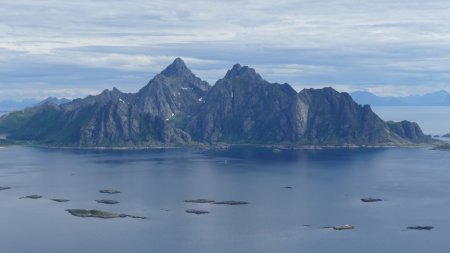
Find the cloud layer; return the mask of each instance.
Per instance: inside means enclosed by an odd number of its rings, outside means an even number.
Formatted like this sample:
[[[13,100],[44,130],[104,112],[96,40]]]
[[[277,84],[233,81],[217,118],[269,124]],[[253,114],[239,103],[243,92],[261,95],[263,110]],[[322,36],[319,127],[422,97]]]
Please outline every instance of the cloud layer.
[[[78,97],[116,86],[125,91],[136,91],[177,56],[182,57],[198,76],[211,82],[221,78],[235,62],[252,66],[267,79],[274,82],[288,82],[296,88],[332,86],[344,91],[361,90],[370,90],[383,95],[404,95],[444,89],[450,90],[450,16],[448,12],[450,1],[389,0],[368,1],[348,0],[333,0],[314,1],[310,0],[244,1],[172,1],[168,0],[96,1],[17,0],[13,2],[5,1],[0,6],[0,99],[12,97],[20,98],[31,97],[42,98],[48,95]]]

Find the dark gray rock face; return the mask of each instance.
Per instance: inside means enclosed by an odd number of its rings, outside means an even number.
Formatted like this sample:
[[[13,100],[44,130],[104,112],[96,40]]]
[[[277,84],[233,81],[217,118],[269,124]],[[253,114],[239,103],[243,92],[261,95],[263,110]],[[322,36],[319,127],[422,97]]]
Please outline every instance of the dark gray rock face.
[[[374,113],[368,105],[362,106],[354,102],[347,93],[339,93],[331,88],[317,89],[305,89],[298,93],[288,84],[268,83],[251,68],[237,64],[221,79],[212,87],[197,77],[189,70],[181,59],[177,58],[174,62],[154,78],[137,93],[123,93],[117,89],[107,90],[96,96],[90,96],[62,104],[46,103],[21,111],[10,113],[0,118],[0,133],[6,133],[9,140],[59,146],[106,147],[133,147],[184,146],[200,143],[217,144],[215,143],[300,146],[329,146],[406,145],[433,142],[429,136],[424,135],[417,124],[405,121],[397,123],[383,121]]]
[[[29,141],[53,145],[86,146],[90,147],[101,146],[151,146],[174,145],[185,145],[191,142],[190,135],[174,125],[181,124],[187,119],[197,106],[201,104],[201,99],[209,89],[209,84],[199,79],[187,68],[182,60],[178,58],[160,74],[158,75],[136,94],[122,93],[118,89],[106,90],[96,96],[89,96],[83,99],[77,99],[59,106],[55,104],[44,104],[22,111],[15,112],[0,120],[0,132],[8,132],[10,139]]]
[[[264,80],[251,68],[236,65],[228,71],[225,77],[217,82],[210,90],[198,115],[188,124],[186,129],[196,141],[212,143],[216,142],[237,143],[255,143],[259,144],[297,142],[305,131],[307,106],[299,98],[295,90],[287,84],[272,84]]]
[[[138,106],[139,109],[152,115],[159,116],[165,119],[170,119],[180,117],[184,118],[187,114],[194,113],[200,102],[210,88],[209,84],[195,76],[186,66],[180,58],[176,58],[175,61],[153,79],[134,96],[132,103]]]
[[[414,143],[425,143],[432,140],[423,134],[417,124],[408,122],[394,123],[386,123],[375,114],[368,105],[362,106],[354,102],[348,93],[340,93],[331,88],[317,89],[305,89],[297,94],[288,84],[271,84],[264,80],[251,68],[235,65],[226,75],[213,86],[208,94],[199,114],[188,124],[185,130],[197,141],[213,143],[218,142],[237,144],[285,144],[297,146],[302,145],[329,145],[333,146],[352,145],[364,146],[369,145],[400,145]]]
[[[379,143],[390,143],[389,132],[383,121],[373,112],[369,106],[362,106],[354,102],[347,93],[340,93],[331,88],[325,88],[323,89],[304,89],[299,94],[300,99],[309,105],[306,131],[302,137],[300,142],[312,145],[328,144],[326,145],[375,145]]]
[[[426,142],[429,140],[429,137],[424,135],[418,124],[414,122],[405,121],[397,122],[392,122],[388,121],[387,124],[392,132],[398,136],[402,139],[404,139],[412,141],[417,143]]]

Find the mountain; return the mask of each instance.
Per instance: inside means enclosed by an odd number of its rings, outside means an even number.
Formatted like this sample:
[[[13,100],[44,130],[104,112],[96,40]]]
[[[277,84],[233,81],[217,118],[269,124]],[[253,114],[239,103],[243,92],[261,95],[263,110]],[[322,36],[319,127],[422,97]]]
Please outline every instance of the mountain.
[[[71,100],[64,98],[49,97],[44,100],[36,104],[36,105],[51,104],[59,105],[67,103],[71,101]]]
[[[8,114],[0,118],[0,133],[6,134],[9,140],[14,141],[60,146],[103,147],[142,147],[232,144],[279,145],[294,147],[305,146],[336,146],[407,145],[433,142],[429,136],[424,135],[417,124],[405,121],[397,123],[383,121],[367,106],[358,105],[348,93],[340,93],[331,88],[317,89],[305,89],[298,93],[288,84],[268,83],[254,69],[237,64],[212,86],[194,75],[179,57],[174,62],[152,79],[149,83],[136,93],[123,93],[116,88],[104,91],[98,95],[74,100],[65,104],[42,103],[34,107]]]
[[[176,58],[174,62],[165,69],[153,79],[134,96],[133,102],[144,112],[160,116],[166,119],[169,119],[180,116],[184,117],[188,114],[193,113],[199,104],[199,99],[203,98],[210,88],[209,84],[194,75],[180,58]]]
[[[369,104],[373,106],[450,106],[450,94],[446,91],[443,90],[432,93],[430,93],[423,95],[419,95],[400,97],[381,97],[376,95],[369,92],[359,91],[351,93],[352,98],[357,102],[363,104]]]

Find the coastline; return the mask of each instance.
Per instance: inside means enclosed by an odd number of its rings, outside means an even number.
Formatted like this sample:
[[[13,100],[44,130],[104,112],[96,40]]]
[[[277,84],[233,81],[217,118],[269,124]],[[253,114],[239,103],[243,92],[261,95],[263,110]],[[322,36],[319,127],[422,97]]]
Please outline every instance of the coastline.
[[[422,148],[427,147],[436,149],[446,143],[439,141],[434,143],[409,144],[387,145],[312,145],[272,144],[239,144],[217,143],[212,144],[198,143],[187,145],[162,145],[140,146],[81,146],[59,145],[53,145],[32,143],[22,143],[18,142],[1,145],[0,147],[15,146],[20,146],[53,149],[91,150],[124,150],[122,151],[131,150],[162,150],[187,149],[210,150],[224,150],[236,147],[262,148],[267,149],[273,149],[274,151],[291,150],[320,150],[343,149],[365,149],[388,148]]]

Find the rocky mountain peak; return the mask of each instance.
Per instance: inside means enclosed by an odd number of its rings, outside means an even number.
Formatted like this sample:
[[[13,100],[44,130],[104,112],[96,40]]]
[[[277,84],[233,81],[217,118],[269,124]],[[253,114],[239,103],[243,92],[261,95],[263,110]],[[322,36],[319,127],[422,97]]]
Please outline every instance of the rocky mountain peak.
[[[99,96],[110,98],[113,98],[120,97],[123,93],[115,87],[114,88],[110,90],[108,89],[103,90],[102,92]],[[95,95],[94,97],[96,97]]]
[[[242,66],[239,64],[235,64],[230,71],[229,69],[225,76],[225,79],[240,78],[242,78],[252,80],[262,80],[262,78],[259,74],[258,75],[254,69],[247,66]]]
[[[186,65],[182,59],[178,57],[168,66],[161,72],[161,74],[168,77],[175,76],[181,76],[192,75],[192,73],[191,71]]]

